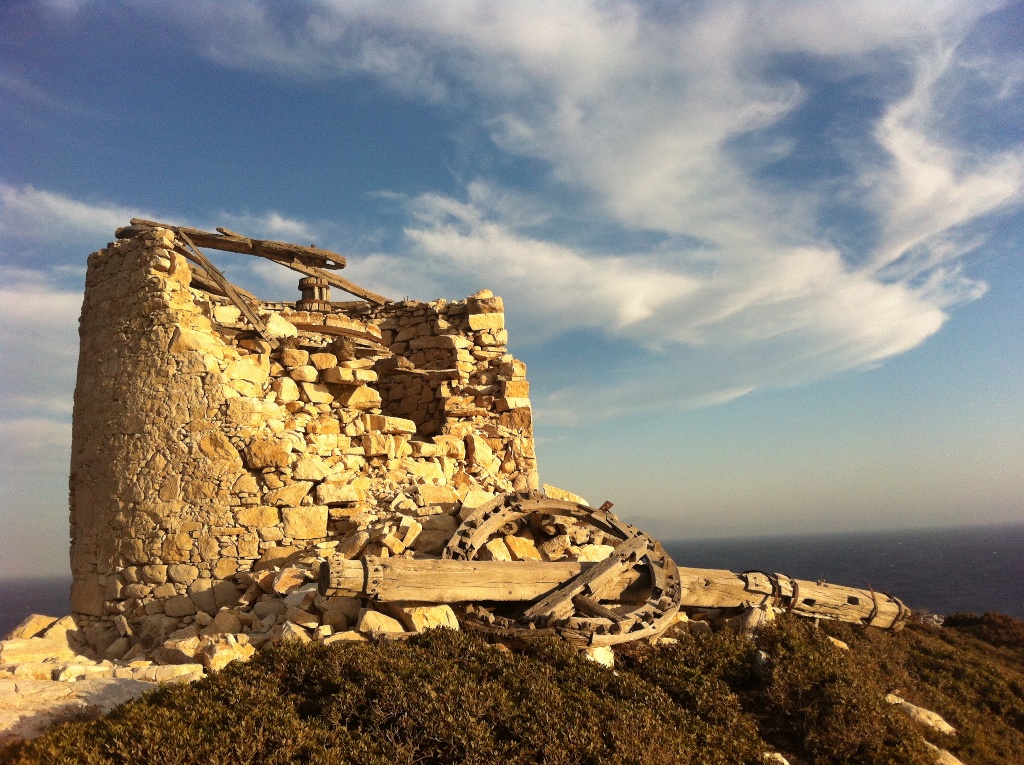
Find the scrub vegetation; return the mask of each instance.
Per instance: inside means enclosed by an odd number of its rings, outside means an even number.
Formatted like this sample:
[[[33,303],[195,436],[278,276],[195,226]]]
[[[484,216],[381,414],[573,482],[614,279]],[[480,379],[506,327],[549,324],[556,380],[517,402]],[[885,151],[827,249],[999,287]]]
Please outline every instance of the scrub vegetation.
[[[562,643],[540,642],[510,651],[462,633],[434,630],[408,640],[324,645],[287,643],[268,646],[246,664],[237,663],[193,685],[164,687],[101,718],[57,725],[37,740],[8,747],[0,759],[14,763],[104,763],[162,765],[190,763],[436,763],[648,763],[755,764],[768,751],[781,752],[795,765],[932,765],[935,755],[923,745],[924,737],[968,763],[1013,763],[1024,750],[1024,622],[998,614],[950,616],[942,629],[916,622],[898,633],[785,618],[751,637],[732,633],[682,634],[673,646],[629,645],[618,654],[615,672],[585,660]],[[919,725],[883,699],[889,691],[941,715],[958,730],[956,735],[941,735]],[[847,651],[828,641],[829,634],[849,644]]]

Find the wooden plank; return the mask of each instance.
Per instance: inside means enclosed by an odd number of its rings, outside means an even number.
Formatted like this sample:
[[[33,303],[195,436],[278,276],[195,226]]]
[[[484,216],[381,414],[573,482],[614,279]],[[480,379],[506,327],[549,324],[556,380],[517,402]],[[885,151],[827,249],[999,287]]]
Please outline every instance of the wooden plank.
[[[141,219],[133,218],[131,226],[118,229],[116,235],[121,238],[127,238],[142,232],[147,228],[157,227],[164,228],[189,237],[197,246],[265,258],[305,275],[322,278],[331,285],[370,302],[382,305],[389,301],[385,297],[361,287],[325,269],[337,270],[346,266],[345,257],[331,251],[270,240],[262,240],[245,237],[225,229],[219,229],[217,233]]]
[[[309,332],[314,332],[326,335],[344,337],[349,337],[366,341],[380,347],[385,348],[382,342],[382,339],[370,333],[359,330],[323,324],[302,323],[298,322],[291,322],[298,330]]]
[[[634,564],[636,559],[648,549],[647,539],[643,537],[634,537],[620,543],[608,557],[529,608],[524,613],[524,620],[542,620],[552,618],[564,618],[573,612],[572,598],[580,594],[587,595],[599,590],[604,582],[620,573]]]
[[[597,565],[592,563],[527,561],[476,561],[399,558],[371,558],[350,561],[341,556],[332,556],[321,564],[319,579],[320,593],[327,596],[372,596],[381,601],[412,601],[436,603],[451,603],[477,601],[531,601],[546,594],[564,582]]]
[[[184,234],[193,240],[197,246],[242,254],[255,255],[271,259],[299,257],[325,269],[339,269],[345,267],[346,259],[338,253],[313,247],[309,247],[270,240],[252,239],[221,228],[218,233],[137,218],[131,218],[132,226],[119,229],[117,235],[122,238],[134,235],[132,228],[142,229],[156,227],[163,228]]]
[[[278,346],[278,341],[269,334],[265,325],[252,309],[250,305],[241,297],[234,285],[230,283],[216,267],[203,255],[187,235],[181,232],[176,232],[181,236],[192,252],[192,257],[204,270],[207,276],[213,280],[225,293],[235,306],[239,308],[242,314],[256,330],[264,340],[274,347]]]

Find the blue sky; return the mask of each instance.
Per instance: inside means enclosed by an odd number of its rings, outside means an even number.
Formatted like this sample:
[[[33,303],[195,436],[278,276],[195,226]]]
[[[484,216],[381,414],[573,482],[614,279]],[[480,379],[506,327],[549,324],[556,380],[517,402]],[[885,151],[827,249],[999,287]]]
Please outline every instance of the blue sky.
[[[85,259],[133,215],[325,246],[348,255],[347,277],[390,297],[458,299],[487,286],[505,297],[512,350],[530,366],[542,479],[615,507],[665,537],[931,526],[1024,521],[1024,293],[1021,210],[1024,168],[1024,4],[991,2],[526,2],[96,2],[6,2],[0,10],[0,349],[0,575],[61,571],[66,565],[66,483],[78,313]],[[265,298],[294,296],[295,275],[278,267],[215,254],[233,279]]]

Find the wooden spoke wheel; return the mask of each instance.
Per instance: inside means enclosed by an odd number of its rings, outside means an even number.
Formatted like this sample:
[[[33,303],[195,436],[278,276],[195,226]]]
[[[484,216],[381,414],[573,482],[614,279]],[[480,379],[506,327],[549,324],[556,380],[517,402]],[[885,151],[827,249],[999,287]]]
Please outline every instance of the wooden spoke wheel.
[[[511,534],[533,519],[535,525],[558,523],[558,519],[570,519],[589,528],[592,536],[615,548],[605,560],[589,565],[577,576],[565,582],[518,613],[498,615],[477,605],[466,612],[472,629],[519,638],[558,635],[577,646],[602,646],[658,636],[670,626],[680,608],[681,590],[677,566],[660,544],[639,529],[621,521],[608,510],[545,497],[538,493],[512,493],[499,496],[474,511],[457,530],[443,553],[444,559],[474,561],[489,540],[500,534]],[[646,586],[646,597],[626,596],[625,590],[632,585]]]

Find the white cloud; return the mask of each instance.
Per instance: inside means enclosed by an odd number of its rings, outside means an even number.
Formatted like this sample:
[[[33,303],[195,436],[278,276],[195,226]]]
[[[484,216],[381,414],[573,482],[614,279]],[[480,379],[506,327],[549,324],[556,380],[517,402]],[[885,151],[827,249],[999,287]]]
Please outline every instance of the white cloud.
[[[726,399],[763,385],[786,385],[876,363],[914,347],[939,330],[951,305],[981,296],[986,287],[963,272],[961,257],[984,242],[968,225],[1019,200],[1024,183],[1024,152],[993,154],[959,145],[941,129],[944,115],[934,93],[957,88],[957,67],[984,68],[984,59],[960,48],[975,21],[1001,4],[959,0],[700,2],[669,9],[624,2],[400,2],[372,5],[341,0],[322,0],[284,23],[258,2],[244,4],[244,23],[217,24],[217,36],[203,39],[209,56],[226,63],[319,78],[367,73],[403,94],[462,110],[505,152],[548,162],[552,179],[577,193],[576,202],[625,231],[664,235],[667,245],[608,254],[571,244],[576,213],[555,196],[526,200],[491,183],[471,183],[463,200],[428,193],[409,200],[408,252],[364,258],[360,266],[380,290],[430,297],[432,291],[489,286],[504,294],[527,337],[544,340],[560,329],[593,328],[655,350],[644,402],[672,400],[692,404]],[[777,133],[806,103],[815,84],[776,64],[794,58],[828,72],[837,88],[854,77],[873,83],[881,117],[833,149],[848,165],[832,182],[764,183],[757,171],[797,150],[793,136]],[[871,216],[876,238],[853,251],[820,233],[839,225],[821,217],[835,195]],[[609,412],[630,408],[628,388],[610,379],[592,391]],[[761,156],[735,152],[736,141],[766,135]],[[992,95],[1016,86],[1013,67],[1001,62],[1006,84]],[[210,10],[200,3],[187,10],[193,21]],[[703,381],[678,365],[700,364]],[[585,390],[563,397],[578,406]]]
[[[353,260],[352,278],[384,294],[457,297],[486,285],[507,297],[514,326],[536,341],[573,329],[595,330],[644,348],[646,392],[634,401],[613,374],[590,391],[611,412],[658,402],[704,403],[725,400],[760,386],[793,384],[848,369],[869,366],[916,346],[940,329],[952,305],[979,297],[986,288],[963,270],[962,256],[984,243],[972,223],[1019,201],[1024,182],[1024,152],[993,153],[959,143],[943,129],[944,106],[935,94],[967,86],[957,72],[985,70],[985,56],[962,49],[974,22],[1000,4],[973,0],[695,2],[672,8],[625,2],[523,2],[498,4],[467,0],[373,4],[338,0],[311,2],[286,16],[269,2],[198,2],[147,7],[149,12],[182,22],[207,57],[224,64],[316,79],[369,75],[396,92],[460,112],[506,154],[543,161],[559,193],[510,191],[498,181],[470,183],[462,200],[428,192],[408,200],[407,249]],[[877,118],[817,138],[844,166],[829,180],[767,180],[760,172],[797,152],[800,112],[825,86],[840,89],[856,80],[877,107]],[[89,207],[44,192],[3,188],[4,206],[18,211],[49,210],[80,227],[99,226]],[[312,241],[326,227],[271,215],[223,217],[268,236]],[[624,236],[647,234],[661,244],[598,251],[572,229],[596,220]],[[826,218],[836,197],[869,218],[871,232],[856,240],[834,237],[845,221]],[[1002,60],[1002,82],[989,82],[992,99],[1016,85],[1015,67]],[[281,270],[259,265],[252,269],[271,285],[287,283]],[[104,230],[125,210],[101,208]],[[578,405],[589,392],[575,389],[562,399]],[[827,76],[802,78],[794,61]],[[738,151],[737,145],[754,138],[761,151]],[[0,211],[0,233],[14,224]]]

